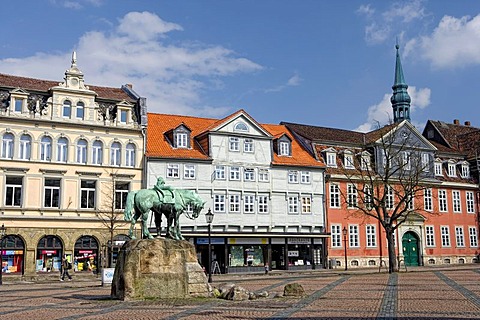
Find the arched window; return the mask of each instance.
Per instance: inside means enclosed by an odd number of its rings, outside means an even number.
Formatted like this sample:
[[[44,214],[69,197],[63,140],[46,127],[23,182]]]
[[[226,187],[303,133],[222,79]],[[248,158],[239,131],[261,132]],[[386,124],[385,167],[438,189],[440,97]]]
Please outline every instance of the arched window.
[[[136,158],[135,146],[133,143],[129,143],[126,147],[126,160],[125,165],[129,167],[134,167],[135,165],[135,156]]]
[[[121,161],[121,144],[118,142],[114,142],[113,144],[112,142],[110,153],[110,165],[115,166],[119,166]]]
[[[20,139],[19,152],[19,159],[26,160],[30,160],[31,156],[31,141],[32,141],[31,137],[27,134],[23,134]]]
[[[77,102],[76,109],[76,118],[82,120],[84,119],[84,103],[82,102]]]
[[[234,130],[235,131],[248,132],[248,127],[245,123],[241,122],[239,122],[235,125]]]
[[[68,156],[68,142],[67,138],[63,137],[62,137],[58,139],[57,144],[57,161],[62,162],[67,162]]]
[[[71,101],[67,100],[65,100],[63,104],[62,110],[62,114],[64,118],[71,118],[71,113],[72,105]]]
[[[5,133],[2,138],[2,143],[1,158],[6,159],[11,159],[13,158],[14,146],[14,135],[11,133]]]
[[[3,246],[4,252],[2,262],[3,260],[3,264],[2,271],[10,273],[22,273],[24,264],[24,253],[25,245],[23,239],[16,235],[6,235],[3,239]]]
[[[36,269],[38,271],[44,271],[48,272],[53,271],[59,271],[61,266],[61,259],[63,251],[63,245],[61,241],[57,236],[51,235],[46,235],[39,240],[37,247],[37,251],[36,260],[37,258]]]
[[[43,136],[40,143],[40,160],[45,161],[49,161],[51,160],[52,150],[52,139],[48,136]]]
[[[95,141],[94,142],[92,148],[92,164],[102,165],[103,151],[103,144],[101,141],[97,140]]]
[[[76,161],[77,163],[86,164],[87,162],[87,148],[88,144],[86,140],[82,139],[81,139],[77,142],[76,153]]]
[[[75,271],[83,271],[90,272],[96,269],[98,265],[99,251],[99,246],[97,241],[94,237],[90,236],[82,236],[76,241],[74,249],[74,259]]]

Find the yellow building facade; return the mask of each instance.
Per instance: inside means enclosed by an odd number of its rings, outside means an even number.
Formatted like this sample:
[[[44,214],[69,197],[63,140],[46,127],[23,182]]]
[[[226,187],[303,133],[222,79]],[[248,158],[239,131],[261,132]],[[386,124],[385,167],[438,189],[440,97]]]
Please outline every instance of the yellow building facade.
[[[57,82],[0,74],[0,223],[6,227],[6,233],[2,242],[2,268],[4,275],[10,273],[20,275],[26,279],[37,277],[43,273],[58,272],[63,255],[74,264],[76,271],[94,271],[100,265],[109,265],[116,256],[109,248],[119,247],[127,237],[129,225],[123,223],[123,207],[128,191],[141,188],[146,121],[146,100],[134,92],[131,85],[114,88],[85,85],[83,74],[77,66],[76,54],[73,53],[70,67],[65,73],[63,81]]]

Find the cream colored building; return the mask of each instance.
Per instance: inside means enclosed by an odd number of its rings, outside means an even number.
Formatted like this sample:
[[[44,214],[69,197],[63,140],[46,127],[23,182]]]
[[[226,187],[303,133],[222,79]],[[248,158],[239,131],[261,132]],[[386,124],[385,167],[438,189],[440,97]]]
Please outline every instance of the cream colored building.
[[[76,54],[73,53],[70,69],[66,70],[63,82],[48,81],[0,74],[0,223],[7,227],[3,243],[3,272],[21,275],[28,279],[45,272],[58,272],[63,254],[73,263],[78,271],[95,268],[110,258],[102,259],[108,245],[120,245],[130,227],[123,223],[122,211],[125,197],[129,190],[141,188],[146,121],[146,100],[137,95],[129,84],[118,88],[85,86],[83,73],[77,67]],[[119,219],[113,231],[108,226],[112,216]],[[113,243],[109,241],[114,236]]]

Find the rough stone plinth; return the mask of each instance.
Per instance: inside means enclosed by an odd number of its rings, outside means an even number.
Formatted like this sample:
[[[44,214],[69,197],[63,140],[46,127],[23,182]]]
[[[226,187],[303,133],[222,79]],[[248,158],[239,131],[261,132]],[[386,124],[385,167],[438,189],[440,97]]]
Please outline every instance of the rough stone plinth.
[[[211,290],[204,272],[198,262],[194,246],[190,242],[167,239],[145,239],[143,240],[130,240],[124,244],[118,256],[111,291],[111,296],[116,299],[127,300],[136,300],[158,298],[162,299],[173,298],[208,297]]]

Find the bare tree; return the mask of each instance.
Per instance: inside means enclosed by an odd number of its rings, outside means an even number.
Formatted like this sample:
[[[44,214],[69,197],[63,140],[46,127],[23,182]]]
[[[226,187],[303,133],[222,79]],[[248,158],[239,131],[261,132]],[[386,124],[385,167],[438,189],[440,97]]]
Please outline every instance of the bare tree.
[[[394,236],[396,230],[416,212],[420,211],[425,214],[423,198],[426,191],[432,197],[431,187],[435,184],[433,169],[433,149],[428,147],[420,137],[413,130],[411,124],[400,126],[396,124],[392,124],[367,134],[367,139],[360,157],[357,157],[351,170],[343,166],[342,173],[346,176],[347,188],[341,191],[342,197],[346,203],[349,214],[356,216],[372,217],[378,221],[385,231],[388,248],[388,267],[389,273],[398,271],[398,262],[396,258]],[[371,161],[373,155],[374,166]]]
[[[101,192],[101,198],[102,200],[98,210],[95,212],[98,218],[108,231],[109,240],[108,251],[108,267],[112,267],[113,259],[113,243],[116,230],[125,226],[126,224],[123,219],[123,209],[128,189],[128,183],[122,181],[117,178],[117,171],[112,170],[109,174],[111,179],[103,182],[102,181]]]

